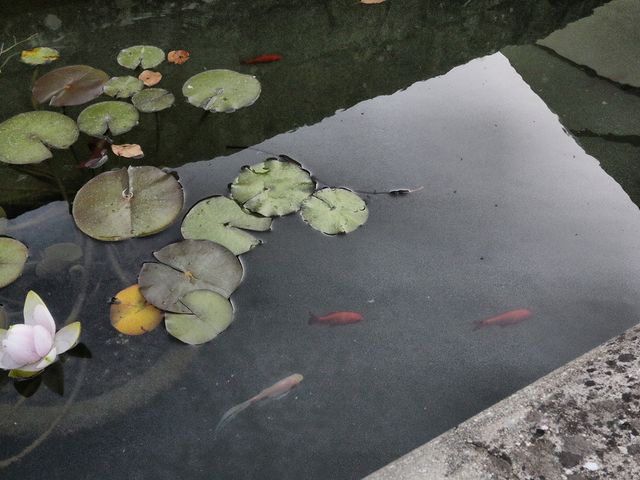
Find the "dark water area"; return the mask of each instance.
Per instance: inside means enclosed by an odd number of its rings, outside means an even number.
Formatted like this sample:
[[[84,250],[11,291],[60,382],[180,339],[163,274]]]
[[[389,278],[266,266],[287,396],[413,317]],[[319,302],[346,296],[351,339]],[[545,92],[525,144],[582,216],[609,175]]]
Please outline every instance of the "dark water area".
[[[88,63],[114,74],[127,74],[114,61],[119,49],[141,42],[191,50],[192,60],[180,67],[162,64],[163,86],[175,92],[178,104],[160,115],[161,144],[154,153],[156,120],[141,115],[141,125],[118,140],[141,143],[149,154],[137,163],[173,167],[186,191],[185,211],[202,198],[225,193],[242,166],[266,160],[269,152],[294,157],[322,183],[366,191],[424,187],[405,196],[363,194],[371,214],[366,224],[351,234],[333,237],[312,230],[296,213],[274,221],[273,231],[257,234],[265,243],[240,257],[245,270],[243,284],[233,295],[234,323],[214,341],[196,348],[169,337],[163,326],[138,338],[120,335],[109,323],[109,298],[135,281],[141,265],[157,250],[180,239],[180,222],[154,236],[110,244],[89,239],[75,227],[68,205],[53,188],[1,165],[0,184],[37,190],[0,190],[0,204],[11,215],[7,234],[29,245],[30,257],[23,277],[0,291],[0,298],[13,322],[21,322],[22,303],[28,289],[39,292],[60,324],[76,319],[83,323],[82,341],[92,358],[65,357],[63,396],[42,385],[29,399],[20,395],[6,376],[0,377],[0,476],[4,479],[42,478],[221,479],[355,479],[370,473],[631,326],[640,312],[640,215],[626,192],[575,139],[561,120],[498,50],[510,44],[530,43],[589,13],[602,2],[407,2],[368,7],[337,2],[262,2],[250,6],[210,2],[117,2],[117,8],[90,1],[80,20],[78,3],[10,5],[4,35],[42,31],[47,44],[63,47],[64,64]],[[251,73],[260,78],[263,94],[255,105],[231,114],[208,115],[182,101],[181,83],[196,71],[221,67]],[[0,120],[30,109],[27,66],[12,61],[0,75],[0,92],[12,92],[2,107]],[[286,397],[247,408],[214,436],[215,427],[224,412],[292,373],[305,375],[301,384]],[[73,265],[49,275],[35,273],[45,247],[68,241],[81,246],[84,256]],[[309,315],[342,310],[361,312],[362,323],[334,327],[307,324]],[[474,330],[474,322],[522,307],[534,314],[519,325]],[[61,151],[58,164],[69,196],[91,176]],[[238,60],[269,51],[282,53],[282,62],[256,67],[238,66]],[[128,164],[111,158],[103,170]],[[253,147],[235,152],[228,145]],[[82,139],[73,148],[82,156]]]

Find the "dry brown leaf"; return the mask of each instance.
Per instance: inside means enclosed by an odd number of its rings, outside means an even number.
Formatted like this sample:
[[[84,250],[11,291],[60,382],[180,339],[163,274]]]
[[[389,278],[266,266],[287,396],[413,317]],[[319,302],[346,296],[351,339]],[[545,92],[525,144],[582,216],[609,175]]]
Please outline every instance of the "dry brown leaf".
[[[168,52],[167,59],[169,63],[179,64],[183,64],[189,60],[190,54],[187,50],[176,50]]]
[[[142,158],[144,154],[139,144],[122,144],[120,145],[112,144],[111,147],[112,150],[115,155],[126,158],[135,158],[133,159]]]
[[[162,78],[162,74],[161,73],[149,70],[145,70],[141,72],[138,78],[143,82],[145,86],[150,87],[155,85],[159,83]]]
[[[365,4],[379,4],[384,2],[386,0],[360,0],[360,3]]]

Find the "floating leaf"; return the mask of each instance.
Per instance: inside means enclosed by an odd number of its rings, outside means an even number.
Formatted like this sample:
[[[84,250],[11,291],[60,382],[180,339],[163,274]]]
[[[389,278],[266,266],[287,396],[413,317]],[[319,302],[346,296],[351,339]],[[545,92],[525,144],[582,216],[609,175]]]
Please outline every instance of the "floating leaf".
[[[78,192],[73,203],[73,217],[79,229],[93,238],[106,241],[115,241],[154,234],[165,229],[175,221],[183,206],[183,192],[180,183],[170,174],[152,166],[131,167],[103,173],[95,177],[85,184]]]
[[[260,95],[261,87],[259,82],[255,77],[224,69],[218,69],[202,72],[193,76],[184,83],[182,92],[191,104],[206,110],[216,112],[232,112],[240,108],[252,105]]]
[[[114,154],[121,157],[128,158],[138,159],[144,157],[144,154],[139,144],[124,144],[118,145],[112,144],[111,148]]]
[[[230,325],[233,319],[233,308],[231,302],[220,294],[207,290],[197,290],[187,293],[179,302],[191,313],[187,314],[168,313],[165,318],[165,325],[167,330],[171,335],[185,343],[193,345],[205,343],[213,339]]]
[[[179,64],[183,64],[189,60],[190,54],[187,50],[175,50],[171,51],[167,54],[167,59],[169,63]]]
[[[66,272],[72,266],[78,262],[83,256],[82,248],[74,243],[66,242],[52,245],[46,248],[43,253],[43,258],[36,266],[36,275],[40,277],[51,278]]]
[[[158,88],[149,88],[142,91],[133,96],[132,101],[135,107],[141,112],[148,113],[160,111],[170,107],[174,104],[175,98],[173,94],[164,89]]]
[[[125,133],[129,131],[138,124],[139,114],[135,107],[128,103],[120,101],[107,101],[91,105],[83,110],[78,117],[77,121],[80,131],[92,136],[102,136],[109,130],[113,136]]]
[[[20,60],[24,63],[32,65],[38,65],[47,64],[56,60],[61,56],[57,50],[47,47],[38,47],[28,50],[23,50],[20,56]]]
[[[159,325],[163,317],[163,313],[145,300],[141,293],[138,284],[129,287],[121,291],[112,299],[110,311],[110,317],[112,326],[121,333],[128,335],[140,335],[153,330]]]
[[[256,216],[241,209],[236,202],[226,197],[216,196],[197,203],[186,215],[182,224],[182,234],[185,239],[203,239],[210,240],[224,246],[237,255],[247,252],[259,244],[260,240],[242,230],[265,231],[271,229],[272,219]]]
[[[162,77],[161,73],[149,70],[145,70],[138,75],[138,79],[142,81],[146,87],[150,87],[155,85],[161,81]]]
[[[243,167],[242,171],[231,185],[231,196],[243,207],[255,213],[268,217],[287,215],[300,209],[301,203],[315,191],[315,183],[308,172],[295,162],[270,158],[264,162],[248,167]]]
[[[108,80],[104,85],[104,93],[112,97],[119,98],[129,98],[144,88],[144,83],[139,79],[132,76],[122,76],[118,77],[114,77]]]
[[[241,283],[243,272],[242,265],[237,257],[225,247],[207,240],[185,240],[167,246],[154,253],[155,258],[162,263],[145,263],[140,272],[138,279],[142,294],[150,303],[163,310],[176,313],[191,313],[180,301],[187,293],[197,290],[210,290],[228,298]]]
[[[0,288],[7,286],[14,281],[21,275],[28,256],[28,250],[26,246],[20,242],[14,239],[6,237],[0,237]]]
[[[86,65],[76,65],[59,68],[51,71],[36,80],[32,90],[34,100],[41,104],[48,101],[50,105],[55,107],[78,105],[88,102],[98,97],[103,91],[103,86],[109,77],[105,72]]]
[[[34,111],[20,114],[13,117],[0,124],[0,161],[13,164],[23,164],[38,163],[53,156],[48,147],[64,149],[69,147],[77,140],[79,133],[76,123],[70,118],[59,113],[47,111]]]
[[[145,69],[151,68],[155,67],[164,61],[165,55],[163,51],[158,47],[145,45],[141,45],[137,46],[133,46],[120,51],[117,57],[117,63],[126,68],[134,69],[140,66]]]
[[[4,234],[8,226],[8,220],[6,214],[6,213],[2,207],[0,207],[0,235]]]
[[[343,188],[324,188],[317,191],[303,202],[300,214],[303,219],[313,228],[327,234],[336,234],[352,232],[365,223],[368,218],[368,210],[366,204],[358,195],[351,191]]]

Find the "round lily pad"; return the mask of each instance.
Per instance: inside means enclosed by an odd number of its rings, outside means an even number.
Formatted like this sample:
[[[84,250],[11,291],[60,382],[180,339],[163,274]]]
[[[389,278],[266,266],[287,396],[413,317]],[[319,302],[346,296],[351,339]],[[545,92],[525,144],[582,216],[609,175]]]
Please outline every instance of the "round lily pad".
[[[133,96],[132,101],[133,104],[140,112],[147,113],[160,111],[170,107],[174,104],[175,98],[173,94],[166,90],[161,88],[148,88],[137,93]]]
[[[102,94],[103,86],[109,77],[104,71],[85,65],[76,65],[55,69],[38,78],[34,84],[32,91],[33,97],[38,103],[43,103],[48,101],[50,105],[55,107],[78,105],[88,102]]]
[[[77,125],[72,119],[59,113],[48,111],[34,111],[20,114],[13,117],[0,124],[0,161],[13,164],[23,164],[38,163],[53,156],[48,147],[64,149],[73,144],[79,136]]]
[[[146,45],[139,45],[130,47],[129,47],[120,51],[117,57],[117,63],[126,68],[134,69],[140,66],[145,69],[155,67],[164,61],[165,57],[165,53],[158,47]]]
[[[185,240],[167,246],[154,253],[155,258],[162,263],[145,263],[140,272],[138,280],[142,294],[150,303],[163,310],[176,313],[191,313],[180,301],[187,293],[197,290],[210,290],[228,298],[241,283],[243,272],[242,265],[237,257],[225,247],[207,240]]]
[[[354,231],[366,222],[368,218],[368,210],[364,201],[356,194],[348,189],[340,188],[324,188],[317,191],[303,202],[300,214],[306,223],[315,229],[327,234],[332,234],[348,233]]]
[[[193,76],[184,83],[182,92],[190,104],[209,111],[230,113],[240,108],[252,105],[260,95],[261,89],[259,81],[253,76],[239,73],[234,71],[221,69],[202,72]]]
[[[115,241],[154,234],[165,229],[175,221],[183,207],[183,191],[179,182],[170,174],[152,166],[131,167],[103,173],[95,177],[85,184],[78,192],[73,203],[73,217],[79,229],[93,238],[105,241]]]
[[[79,261],[83,256],[83,252],[81,247],[74,243],[66,242],[52,245],[46,248],[43,253],[42,260],[36,266],[35,272],[37,276],[47,278],[54,278],[61,274],[65,273],[71,267]]]
[[[114,77],[108,80],[104,85],[104,93],[109,96],[117,98],[129,98],[143,89],[144,85],[142,81],[132,76],[122,76],[118,77]]]
[[[28,256],[28,249],[24,244],[14,239],[6,237],[0,237],[0,288],[7,286],[14,281],[21,275]]]
[[[230,186],[232,198],[244,208],[250,211],[266,217],[281,216],[297,211],[304,200],[314,192],[316,185],[310,174],[295,162],[271,158],[264,162],[251,166],[244,167],[239,175]]]
[[[210,290],[196,290],[186,294],[179,302],[191,313],[186,314],[166,313],[165,324],[168,333],[185,343],[193,345],[205,343],[213,339],[226,329],[231,323],[233,319],[233,308],[231,302],[225,297]]]
[[[58,59],[60,55],[58,51],[52,48],[46,47],[38,47],[28,50],[23,50],[20,56],[20,60],[24,63],[32,65],[38,65],[47,64],[52,62]]]
[[[110,315],[112,326],[121,333],[128,335],[141,335],[155,329],[160,323],[163,317],[163,313],[159,309],[148,303],[141,293],[138,285],[133,285],[117,293],[111,302]]]
[[[256,216],[243,210],[238,204],[229,198],[221,196],[217,196],[199,202],[188,212],[183,221],[181,229],[184,239],[204,239],[213,241],[224,246],[237,255],[247,252],[262,242],[243,230],[263,231],[270,230],[272,221],[270,218]]]
[[[129,131],[138,124],[139,114],[135,107],[128,103],[120,101],[107,101],[91,105],[83,110],[78,117],[77,121],[80,131],[92,136],[102,136],[109,130],[113,136],[125,133]]]

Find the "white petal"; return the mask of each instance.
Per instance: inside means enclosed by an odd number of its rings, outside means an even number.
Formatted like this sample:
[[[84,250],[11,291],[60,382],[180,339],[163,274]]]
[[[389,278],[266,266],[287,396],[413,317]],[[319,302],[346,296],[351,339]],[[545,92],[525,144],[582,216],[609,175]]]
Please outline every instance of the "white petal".
[[[74,322],[59,330],[55,336],[54,345],[59,355],[74,347],[78,342],[80,336],[81,330],[80,322]]]
[[[55,322],[44,302],[35,292],[29,291],[26,298],[23,312],[25,325],[40,325],[47,329],[52,336],[55,336],[56,327]]]
[[[34,345],[36,353],[42,358],[50,351],[54,344],[54,337],[50,335],[46,329],[40,325],[33,326],[34,334]]]
[[[34,362],[43,357],[35,351],[34,336],[34,326],[18,324],[11,326],[2,342],[5,355],[7,354],[16,362],[22,365]]]
[[[45,357],[38,361],[27,365],[21,366],[18,370],[26,372],[36,372],[42,370],[54,362],[57,358],[57,352],[55,346]]]
[[[22,366],[22,364],[17,362],[11,358],[11,356],[7,354],[3,351],[0,351],[0,369],[9,370],[17,368]]]

